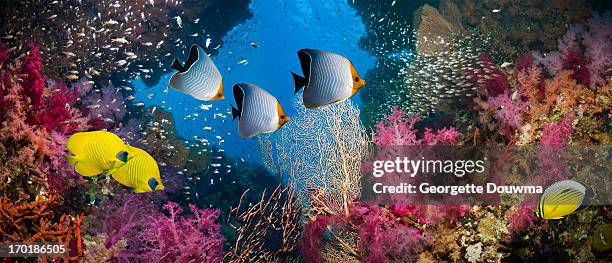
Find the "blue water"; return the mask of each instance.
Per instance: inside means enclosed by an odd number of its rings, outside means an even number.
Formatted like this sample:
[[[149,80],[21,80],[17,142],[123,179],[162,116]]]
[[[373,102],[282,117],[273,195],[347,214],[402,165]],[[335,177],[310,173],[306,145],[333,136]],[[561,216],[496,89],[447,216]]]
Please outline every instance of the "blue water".
[[[195,137],[207,139],[210,144],[218,146],[231,155],[242,158],[246,161],[259,162],[257,139],[241,139],[237,133],[237,122],[231,120],[230,103],[235,105],[231,87],[238,82],[253,83],[265,89],[279,99],[287,114],[291,115],[295,113],[291,101],[293,97],[293,81],[289,70],[301,74],[300,64],[296,54],[297,50],[304,48],[315,48],[330,51],[344,55],[352,61],[356,69],[362,76],[374,66],[375,58],[359,48],[358,41],[366,32],[361,19],[345,0],[300,0],[294,1],[266,0],[253,0],[250,6],[253,17],[242,24],[238,25],[223,38],[223,45],[218,48],[218,54],[211,57],[223,75],[225,86],[225,100],[209,102],[199,101],[187,95],[166,88],[171,74],[165,75],[155,87],[147,87],[138,79],[133,81],[136,91],[137,102],[143,101],[147,106],[155,105],[173,113],[179,134],[183,138],[192,141]],[[220,40],[211,39],[209,49],[219,46]],[[208,37],[204,36],[194,43],[204,46]],[[254,48],[250,43],[255,43],[260,47]],[[357,101],[359,96],[354,96],[353,101]],[[192,43],[184,43],[189,47]]]

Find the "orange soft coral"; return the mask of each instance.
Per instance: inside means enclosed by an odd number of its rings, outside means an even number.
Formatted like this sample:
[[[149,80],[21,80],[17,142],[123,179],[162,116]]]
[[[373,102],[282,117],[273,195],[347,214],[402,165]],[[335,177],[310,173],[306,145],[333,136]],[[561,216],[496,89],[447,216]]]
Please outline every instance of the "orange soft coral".
[[[56,242],[68,245],[69,256],[63,258],[64,262],[72,261],[76,261],[83,256],[81,235],[80,228],[83,215],[79,215],[73,218],[65,213],[58,217],[52,209],[56,207],[58,203],[58,195],[51,195],[47,199],[39,198],[34,202],[22,204],[17,204],[5,196],[0,198],[0,242],[22,242],[26,243],[37,242]],[[45,257],[42,262],[46,262]]]
[[[526,97],[529,104],[528,120],[532,122],[550,115],[555,109],[565,113],[576,110],[579,105],[591,100],[594,98],[594,93],[585,86],[577,82],[572,76],[572,71],[562,71],[552,79],[544,79],[542,75],[542,69],[534,66],[523,72],[519,72],[516,78],[517,84],[522,94]]]

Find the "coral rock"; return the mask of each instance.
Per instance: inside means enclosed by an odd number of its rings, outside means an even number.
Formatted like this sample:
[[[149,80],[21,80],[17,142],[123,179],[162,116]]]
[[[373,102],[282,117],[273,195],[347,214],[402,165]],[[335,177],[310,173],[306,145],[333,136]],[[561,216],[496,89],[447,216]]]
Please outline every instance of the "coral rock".
[[[421,54],[426,53],[432,53],[440,51],[444,48],[444,44],[440,40],[449,41],[452,37],[453,34],[465,31],[460,25],[457,25],[458,19],[454,19],[450,22],[435,8],[426,4],[414,12],[414,24],[416,29],[417,45],[417,52]],[[451,5],[449,3],[444,9],[447,16],[453,13]]]

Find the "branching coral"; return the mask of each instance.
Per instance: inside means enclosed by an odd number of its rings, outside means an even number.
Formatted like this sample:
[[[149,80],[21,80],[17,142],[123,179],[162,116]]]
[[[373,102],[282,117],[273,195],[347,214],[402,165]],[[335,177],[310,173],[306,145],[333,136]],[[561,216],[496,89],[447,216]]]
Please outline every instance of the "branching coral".
[[[236,207],[231,209],[229,221],[236,234],[236,240],[225,256],[225,260],[231,262],[278,262],[297,258],[298,239],[301,234],[301,222],[302,212],[301,207],[291,187],[284,187],[280,185],[270,194],[263,193],[258,203],[248,205],[241,200]]]
[[[45,199],[38,197],[35,202],[20,204],[14,203],[11,199],[5,196],[0,198],[0,234],[1,242],[23,242],[27,243],[38,242],[55,242],[67,244],[69,253],[65,260],[76,261],[83,256],[81,234],[81,226],[82,214],[75,217],[65,214],[58,215],[54,210],[58,204],[58,195],[51,195]]]
[[[359,111],[349,100],[316,109],[306,109],[299,99],[294,101],[298,112],[287,125],[267,139],[261,139],[262,158],[266,166],[272,173],[289,182],[294,188],[301,202],[304,202],[305,208],[317,209],[324,213],[334,214],[339,213],[347,214],[349,204],[360,196],[361,187],[360,182],[361,161],[365,154],[368,140],[365,129],[359,120]],[[317,207],[312,207],[313,197],[318,200]]]

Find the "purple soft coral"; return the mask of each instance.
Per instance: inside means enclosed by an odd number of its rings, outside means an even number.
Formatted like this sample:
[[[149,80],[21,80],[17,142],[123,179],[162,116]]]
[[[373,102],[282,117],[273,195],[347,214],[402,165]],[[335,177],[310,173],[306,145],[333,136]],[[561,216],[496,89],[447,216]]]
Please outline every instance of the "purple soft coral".
[[[183,211],[177,203],[169,202],[162,207],[167,211],[168,215],[154,216],[148,216],[148,227],[139,233],[139,238],[148,246],[141,250],[141,256],[147,258],[151,261],[172,262],[222,262],[223,256],[223,238],[220,232],[220,225],[214,222],[219,218],[219,210],[204,209],[204,210],[198,208],[194,205],[189,206],[193,216],[181,216]]]
[[[497,96],[488,98],[488,101],[491,105],[494,111],[494,116],[502,125],[502,129],[506,129],[515,130],[520,126],[521,122],[521,113],[527,109],[528,103],[523,101],[519,96],[515,96],[515,99],[510,92],[506,91],[506,92]]]
[[[563,37],[558,40],[558,51],[551,52],[543,57],[537,56],[539,64],[545,66],[548,72],[554,76],[558,74],[563,70],[573,70],[573,78],[580,83],[588,86],[593,89],[606,83],[604,75],[606,70],[612,66],[612,44],[609,39],[612,38],[612,13],[608,12],[602,15],[595,13],[588,23],[586,27],[578,26],[571,26]]]

